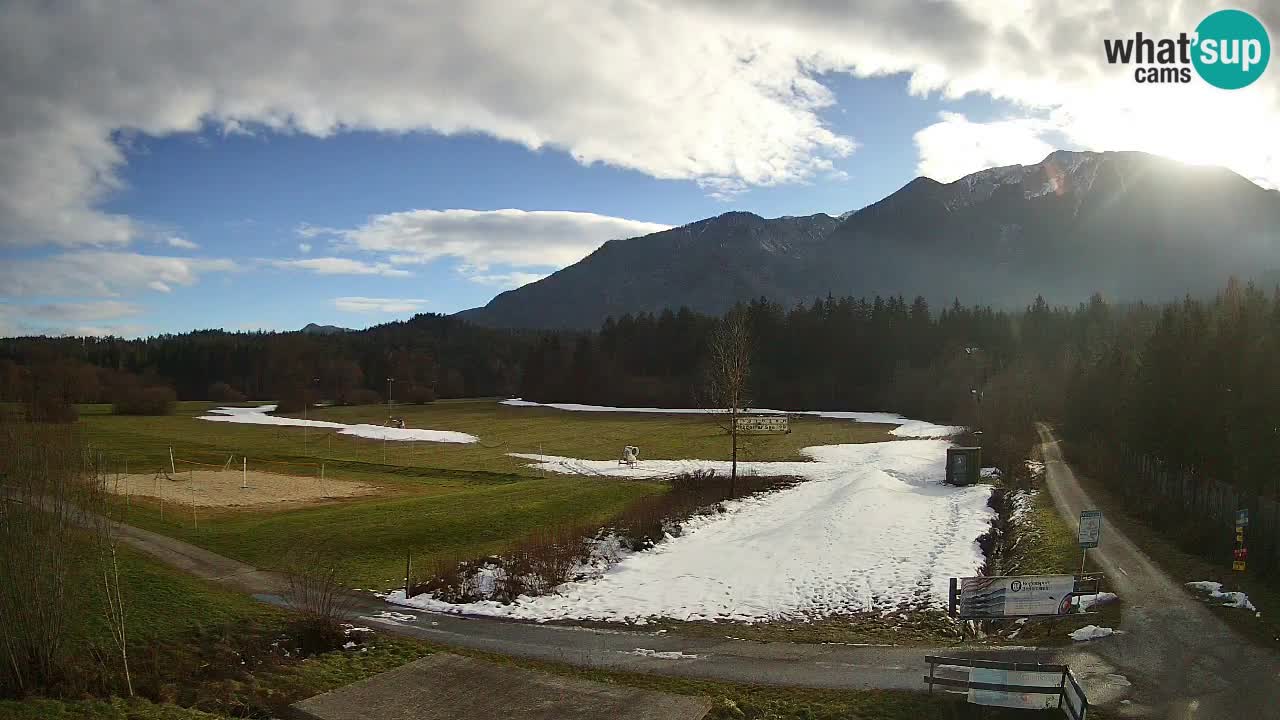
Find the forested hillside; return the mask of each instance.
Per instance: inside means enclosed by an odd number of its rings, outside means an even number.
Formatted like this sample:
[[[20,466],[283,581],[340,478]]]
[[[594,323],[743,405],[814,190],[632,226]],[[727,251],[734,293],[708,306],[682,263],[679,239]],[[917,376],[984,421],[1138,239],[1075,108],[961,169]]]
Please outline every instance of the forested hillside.
[[[1038,298],[1020,313],[954,306],[933,312],[922,298],[823,298],[788,309],[763,299],[738,307],[748,316],[755,349],[751,396],[753,406],[781,409],[885,410],[981,428],[992,452],[1025,453],[1034,419],[1057,419],[1069,437],[1105,439],[1259,494],[1275,495],[1280,460],[1280,295],[1234,281],[1211,301],[1187,300],[1167,305],[1109,305],[1100,295],[1074,308],[1054,308]],[[0,341],[0,401],[111,402],[118,387],[168,385],[183,399],[264,399],[299,408],[305,399],[349,404],[384,402],[389,383],[396,402],[425,402],[437,397],[520,395],[533,400],[652,406],[698,405],[707,339],[717,319],[683,310],[610,318],[595,332],[513,332],[476,327],[456,318],[428,314],[362,331],[330,335],[204,331],[139,340],[22,338]]]

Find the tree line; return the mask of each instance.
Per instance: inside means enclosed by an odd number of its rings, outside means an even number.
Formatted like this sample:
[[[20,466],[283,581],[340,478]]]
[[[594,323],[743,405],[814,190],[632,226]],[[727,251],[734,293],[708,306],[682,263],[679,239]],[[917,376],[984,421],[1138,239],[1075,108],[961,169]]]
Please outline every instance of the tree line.
[[[1035,419],[1057,420],[1068,437],[1106,439],[1259,494],[1276,495],[1280,447],[1280,294],[1232,281],[1214,299],[1116,305],[1097,295],[1076,307],[1051,307],[1040,297],[1018,312],[954,304],[936,311],[922,299],[828,297],[786,308],[763,298],[739,305],[753,343],[749,405],[779,409],[880,410],[975,427],[992,456],[1025,457]],[[132,388],[168,387],[178,399],[275,399],[285,410],[313,399],[350,404],[384,402],[389,389],[398,402],[428,402],[436,397],[521,396],[533,400],[632,406],[683,406],[706,403],[708,343],[720,319],[683,309],[609,317],[597,331],[508,331],[479,327],[449,316],[426,314],[360,331],[330,335],[206,330],[134,340],[114,338],[23,338],[0,340],[0,401],[39,404],[49,397],[69,403],[110,401]]]

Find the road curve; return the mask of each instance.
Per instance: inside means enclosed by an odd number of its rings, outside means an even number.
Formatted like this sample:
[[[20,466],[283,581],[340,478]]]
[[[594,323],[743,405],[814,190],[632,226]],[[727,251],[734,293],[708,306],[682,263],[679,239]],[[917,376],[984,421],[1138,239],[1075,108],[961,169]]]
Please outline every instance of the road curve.
[[[1100,548],[1089,553],[1090,567],[1100,566],[1125,604],[1120,629],[1123,634],[1090,643],[1089,649],[1133,684],[1132,692],[1120,709],[1125,717],[1162,717],[1180,720],[1219,720],[1280,717],[1280,659],[1275,654],[1249,644],[1185,590],[1180,579],[1171,579],[1105,517]],[[1059,512],[1075,527],[1081,510],[1097,508],[1062,457],[1058,440],[1049,426],[1039,422],[1037,426],[1046,470],[1046,485]],[[1085,657],[1072,661],[1073,668],[1089,662]]]

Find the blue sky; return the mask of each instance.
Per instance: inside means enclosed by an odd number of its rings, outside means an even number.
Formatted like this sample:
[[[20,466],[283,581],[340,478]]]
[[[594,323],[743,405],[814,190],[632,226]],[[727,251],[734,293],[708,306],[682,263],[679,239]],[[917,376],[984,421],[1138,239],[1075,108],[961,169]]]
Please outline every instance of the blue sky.
[[[0,79],[7,100],[0,116],[0,270],[0,334],[45,333],[145,335],[198,328],[293,329],[312,321],[358,328],[424,311],[447,313],[483,304],[497,293],[573,263],[610,238],[635,236],[735,209],[770,217],[861,209],[923,173],[945,182],[988,166],[1037,162],[1053,149],[1136,149],[1226,165],[1267,186],[1280,181],[1280,151],[1273,129],[1280,118],[1280,87],[1273,72],[1248,90],[1225,94],[1207,87],[1143,87],[1102,59],[1101,39],[1141,29],[1170,34],[1194,26],[1208,6],[1131,3],[1080,9],[997,2],[993,9],[969,3],[739,3],[703,0],[428,3],[411,5],[284,1],[250,12],[127,0],[111,8],[18,1],[0,8],[0,40],[13,62]],[[1270,25],[1276,10],[1259,5],[1255,10]]]
[[[1001,105],[981,97],[957,101],[909,96],[904,75],[871,79],[832,76],[825,79],[837,102],[822,115],[834,132],[854,138],[860,147],[835,165],[848,176],[750,189],[730,199],[716,199],[690,180],[664,180],[598,163],[583,166],[558,149],[533,150],[479,134],[343,132],[324,138],[252,127],[252,134],[228,134],[217,128],[158,137],[136,134],[117,138],[128,158],[120,176],[124,186],[100,206],[106,212],[123,214],[197,244],[199,252],[240,261],[247,269],[208,278],[193,286],[141,295],[147,311],[129,319],[160,332],[212,327],[294,329],[311,322],[357,327],[408,316],[406,312],[351,312],[333,306],[337,297],[421,299],[421,311],[450,313],[485,303],[508,285],[481,284],[458,272],[461,260],[446,258],[412,268],[406,277],[313,274],[251,266],[256,258],[304,258],[328,255],[325,238],[309,239],[298,235],[302,225],[353,228],[375,215],[417,209],[566,210],[677,225],[733,210],[746,210],[768,217],[855,210],[884,197],[915,176],[918,157],[912,134],[938,121],[940,111],[958,111],[983,120],[1000,116]],[[540,274],[558,269],[551,264],[522,268]],[[312,246],[307,254],[298,249],[303,241]]]

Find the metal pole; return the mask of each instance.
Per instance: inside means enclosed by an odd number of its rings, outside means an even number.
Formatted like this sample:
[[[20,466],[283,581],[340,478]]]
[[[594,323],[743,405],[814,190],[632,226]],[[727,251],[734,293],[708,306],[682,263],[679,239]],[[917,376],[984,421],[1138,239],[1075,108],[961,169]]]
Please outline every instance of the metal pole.
[[[242,458],[242,489],[247,489],[247,455]]]
[[[1082,549],[1082,561],[1080,573],[1082,580],[1085,573],[1085,569],[1087,556],[1087,546]]]
[[[405,591],[405,598],[407,601],[410,596],[410,588],[411,584],[410,580],[411,576],[411,551],[406,550]]]

